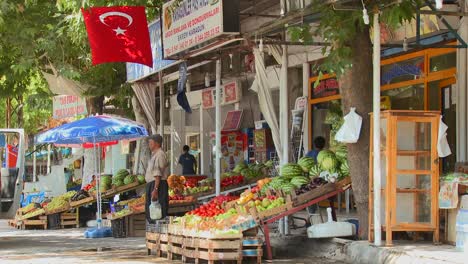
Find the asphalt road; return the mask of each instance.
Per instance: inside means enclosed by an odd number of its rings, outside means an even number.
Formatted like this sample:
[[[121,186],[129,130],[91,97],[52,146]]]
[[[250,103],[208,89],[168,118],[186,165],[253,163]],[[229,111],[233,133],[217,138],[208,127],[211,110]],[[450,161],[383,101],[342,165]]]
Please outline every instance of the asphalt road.
[[[179,261],[169,261],[163,258],[157,258],[154,256],[147,256],[144,238],[131,238],[117,239],[113,238],[93,239],[85,239],[83,236],[84,229],[46,230],[18,230],[8,227],[5,220],[0,220],[0,263],[5,264],[31,263],[32,264],[57,264],[120,263],[136,264],[153,263],[182,263]],[[315,263],[319,264],[334,263],[338,264],[343,263],[331,260],[323,259],[296,259],[293,257],[289,259],[276,260],[272,263]]]

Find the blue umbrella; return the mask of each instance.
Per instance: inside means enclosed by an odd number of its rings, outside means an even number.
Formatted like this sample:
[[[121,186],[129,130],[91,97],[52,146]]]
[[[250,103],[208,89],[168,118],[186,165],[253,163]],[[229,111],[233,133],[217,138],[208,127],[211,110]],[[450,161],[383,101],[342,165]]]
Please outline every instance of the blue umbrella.
[[[148,135],[147,131],[144,126],[128,119],[127,119],[102,115],[100,116],[94,116],[86,118],[57,127],[40,134],[36,138],[36,144],[50,143],[57,144],[76,144],[93,143],[106,142],[118,140],[128,140],[140,138]]]
[[[36,144],[42,144],[46,143],[53,144],[76,144],[81,145],[87,143],[97,143],[114,141],[119,140],[132,140],[143,137],[148,135],[147,131],[142,125],[127,119],[102,115],[100,116],[94,116],[86,118],[57,127],[40,134],[36,138]],[[98,197],[97,202],[98,206],[97,219],[99,229],[101,225],[101,204],[100,179],[97,158],[96,154],[95,170],[95,171],[98,176],[96,181],[97,185]],[[96,144],[94,144],[96,153]]]

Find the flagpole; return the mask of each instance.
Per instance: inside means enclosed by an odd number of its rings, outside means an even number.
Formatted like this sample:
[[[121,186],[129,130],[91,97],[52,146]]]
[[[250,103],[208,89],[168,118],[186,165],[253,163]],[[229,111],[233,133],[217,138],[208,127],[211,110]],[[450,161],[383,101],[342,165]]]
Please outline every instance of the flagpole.
[[[163,74],[162,69],[159,73],[159,83],[160,101],[160,134],[164,139],[164,112],[165,108],[164,99],[164,87]]]

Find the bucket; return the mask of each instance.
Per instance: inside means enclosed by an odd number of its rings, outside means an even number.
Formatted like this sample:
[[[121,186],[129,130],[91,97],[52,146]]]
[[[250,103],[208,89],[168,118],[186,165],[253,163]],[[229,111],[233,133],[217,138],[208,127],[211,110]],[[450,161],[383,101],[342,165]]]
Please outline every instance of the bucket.
[[[468,252],[468,225],[458,225],[457,223],[456,228],[456,246],[457,250],[464,252]]]

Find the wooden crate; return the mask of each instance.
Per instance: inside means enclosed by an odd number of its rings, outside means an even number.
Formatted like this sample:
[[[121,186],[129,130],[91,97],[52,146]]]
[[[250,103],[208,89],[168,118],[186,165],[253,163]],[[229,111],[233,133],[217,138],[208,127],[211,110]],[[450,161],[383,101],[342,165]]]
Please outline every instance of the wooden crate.
[[[242,244],[243,248],[242,250],[242,254],[243,258],[256,258],[257,260],[257,264],[261,264],[262,263],[263,251],[263,241],[258,237],[247,237],[243,239]]]
[[[47,210],[45,207],[45,214],[48,215],[59,213],[65,212],[70,210],[70,206],[68,203],[66,206],[59,208],[58,208],[51,210]]]
[[[79,228],[79,212],[77,209],[76,212],[70,212],[62,213],[60,216],[60,224],[62,228],[70,227],[74,227]]]
[[[177,235],[168,235],[168,240],[167,245],[168,243],[167,250],[167,257],[170,261],[174,260],[176,256],[180,256],[181,257],[183,256],[184,238],[183,236]]]
[[[285,199],[285,204],[281,206],[272,209],[259,212],[254,208],[250,208],[250,212],[253,217],[258,221],[269,218],[271,217],[282,213],[293,208],[293,203],[291,199],[291,196],[287,195]]]
[[[163,234],[148,232],[146,232],[146,246],[148,251],[148,255],[150,255],[154,252],[156,252],[156,257],[161,257],[163,253],[166,254],[168,253],[168,236],[167,234]]]
[[[21,229],[25,230],[26,229],[29,227],[39,228],[43,228],[45,231],[47,228],[47,216],[41,215],[43,216],[38,216],[33,219],[22,220],[21,223]]]
[[[130,237],[144,237],[146,233],[146,217],[145,213],[139,213],[141,214],[136,214],[128,216],[128,220],[127,222],[128,226],[127,230],[129,238]]]
[[[83,205],[91,203],[95,201],[95,198],[92,196],[88,197],[87,198],[76,201],[72,201],[71,200],[70,205],[72,208],[79,207],[83,206]]]
[[[196,264],[201,260],[206,260],[209,264],[213,264],[217,261],[237,261],[237,263],[242,263],[242,241],[240,238],[230,239],[215,239],[193,238],[186,238],[184,242],[183,255],[182,260],[185,264],[188,259],[194,259]]]
[[[329,193],[334,191],[337,189],[337,185],[333,183],[328,183],[324,185],[314,189],[306,193],[300,195],[296,195],[293,191],[292,196],[293,205],[296,206],[304,204],[312,200]]]
[[[137,182],[133,182],[133,183],[126,185],[118,187],[115,188],[115,192],[114,189],[112,193],[120,193],[134,188],[138,186],[140,184]]]
[[[14,228],[19,229],[21,228],[21,224],[22,224],[21,220],[15,219],[10,219],[8,222],[8,224],[9,226]]]

